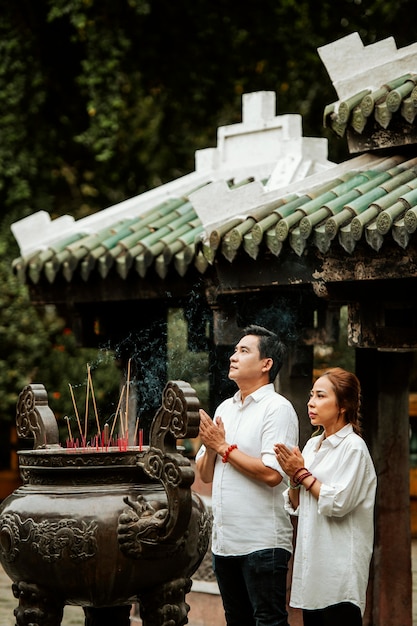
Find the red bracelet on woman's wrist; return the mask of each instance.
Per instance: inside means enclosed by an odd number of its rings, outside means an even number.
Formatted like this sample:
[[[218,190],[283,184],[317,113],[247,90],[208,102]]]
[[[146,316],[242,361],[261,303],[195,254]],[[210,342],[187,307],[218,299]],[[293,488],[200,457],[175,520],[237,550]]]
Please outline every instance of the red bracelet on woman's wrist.
[[[312,475],[308,470],[305,470],[305,472],[301,474],[299,474],[294,478],[293,476],[293,480],[294,484],[298,485],[302,484],[303,480],[308,477]]]
[[[318,479],[314,477],[313,481],[311,482],[309,486],[304,489],[307,491],[311,490],[311,489],[317,480]]]
[[[235,444],[233,444],[229,446],[223,455],[222,460],[223,463],[227,463],[228,462],[228,458],[230,454],[233,450],[237,449],[238,446]]]
[[[308,471],[307,468],[303,467],[300,467],[294,474],[292,478],[293,482],[295,482],[297,477],[300,472],[306,472]]]

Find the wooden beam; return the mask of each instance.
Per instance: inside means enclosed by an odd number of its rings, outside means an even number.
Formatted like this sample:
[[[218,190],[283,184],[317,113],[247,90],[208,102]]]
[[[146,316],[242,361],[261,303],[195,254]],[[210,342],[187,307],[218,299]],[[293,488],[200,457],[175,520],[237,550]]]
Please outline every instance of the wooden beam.
[[[361,134],[351,127],[347,127],[346,134],[350,153],[354,153],[371,151],[377,149],[382,149],[413,144],[417,143],[417,133],[416,126],[407,122],[399,113],[391,115],[389,123],[389,129],[386,129],[374,119],[370,118]]]
[[[381,280],[385,281],[417,277],[417,248],[415,242],[410,242],[409,247],[405,251],[393,242],[387,241],[382,251],[377,253],[364,244],[355,248],[355,253],[350,255],[337,251],[331,251],[323,258],[321,268],[314,276],[315,280],[320,280],[326,283],[336,283],[352,281],[360,282],[364,281]]]

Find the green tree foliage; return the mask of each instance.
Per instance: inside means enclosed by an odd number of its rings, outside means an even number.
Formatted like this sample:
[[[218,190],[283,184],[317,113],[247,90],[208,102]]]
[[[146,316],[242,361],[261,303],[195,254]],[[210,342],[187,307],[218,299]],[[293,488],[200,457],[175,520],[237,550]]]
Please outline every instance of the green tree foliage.
[[[77,219],[194,170],[194,151],[216,145],[216,127],[241,121],[241,97],[244,92],[271,90],[277,93],[277,114],[302,113],[305,135],[323,136],[322,115],[325,105],[337,98],[318,55],[317,48],[357,30],[365,45],[392,35],[399,47],[415,42],[414,0],[321,0],[261,0],[252,6],[224,0],[213,3],[208,0],[99,0],[3,0],[0,24],[0,205],[2,214],[0,241],[0,420],[13,415],[16,395],[25,383],[41,379],[52,395],[54,408],[61,416],[68,411],[67,383],[85,385],[85,366],[104,356],[82,351],[53,309],[38,315],[31,306],[26,289],[18,284],[11,272],[12,259],[19,254],[10,237],[9,224],[33,212],[45,209],[54,217],[68,212]],[[328,134],[331,159],[341,160],[347,157],[345,143]],[[97,395],[100,376],[112,371],[112,367],[96,367]],[[101,387],[111,389],[117,377],[112,372]]]
[[[22,215],[42,208],[53,214],[69,213],[79,217],[156,186],[194,169],[194,150],[215,145],[217,126],[241,120],[241,93],[269,89],[278,93],[278,113],[302,113],[306,135],[323,135],[322,118],[324,106],[335,99],[332,85],[318,56],[316,48],[357,30],[366,44],[393,35],[399,47],[415,41],[411,0],[388,2],[380,0],[319,0],[262,0],[251,8],[226,0],[215,3],[205,0],[171,2],[164,0],[39,0],[35,2],[4,0],[0,25],[0,127],[2,139],[0,147],[0,204],[5,212],[17,207]],[[330,136],[332,157],[346,155],[345,143]]]
[[[121,374],[113,353],[104,348],[98,350],[80,347],[73,333],[56,314],[55,309],[44,312],[42,321],[49,334],[43,353],[36,370],[36,382],[42,382],[47,389],[49,404],[57,418],[62,442],[71,434],[75,438],[80,436],[77,414],[84,433],[86,415],[88,424],[88,436],[97,433],[97,421],[101,430],[105,423],[112,423],[119,398]]]
[[[350,371],[355,371],[355,348],[348,346],[348,311],[346,306],[341,306],[339,313],[339,325],[337,341],[333,344],[321,344],[314,347],[314,360],[317,373],[331,367],[342,367]]]
[[[11,272],[9,260],[5,255],[6,243],[0,240],[0,280],[1,284],[0,297],[0,419],[10,420],[14,419],[17,394],[30,379],[35,376],[36,364],[45,352],[45,346],[48,342],[48,335],[36,312],[30,303],[26,288],[18,282]]]
[[[66,414],[75,425],[75,413],[69,385],[74,388],[74,394],[81,413],[85,416],[85,403],[87,384],[87,365],[90,369],[97,409],[103,425],[114,409],[118,399],[120,374],[114,354],[104,348],[99,350],[80,347],[72,331],[66,325],[53,306],[37,309],[32,305],[26,285],[21,284],[11,270],[11,259],[18,254],[10,232],[8,219],[1,220],[0,234],[0,426],[0,433],[8,432],[1,425],[13,423],[16,413],[16,403],[20,391],[29,383],[43,383],[47,391],[49,405],[56,416],[63,438],[67,433],[67,424],[63,419]],[[0,442],[0,469],[8,460],[6,450],[9,440],[4,436]],[[89,414],[94,421],[93,405]]]
[[[208,384],[208,379],[209,361],[207,352],[197,352],[189,350],[187,330],[187,325],[182,309],[170,309],[168,318],[167,356],[168,360],[167,375],[169,380],[183,380],[188,382],[195,390],[201,405],[208,411],[208,397],[209,393]]]

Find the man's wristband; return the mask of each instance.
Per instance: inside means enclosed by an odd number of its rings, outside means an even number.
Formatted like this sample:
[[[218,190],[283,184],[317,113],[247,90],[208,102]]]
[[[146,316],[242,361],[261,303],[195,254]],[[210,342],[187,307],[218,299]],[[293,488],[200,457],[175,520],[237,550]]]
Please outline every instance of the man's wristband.
[[[222,462],[227,464],[230,453],[238,447],[236,444],[233,444],[229,446],[225,452],[222,457]]]

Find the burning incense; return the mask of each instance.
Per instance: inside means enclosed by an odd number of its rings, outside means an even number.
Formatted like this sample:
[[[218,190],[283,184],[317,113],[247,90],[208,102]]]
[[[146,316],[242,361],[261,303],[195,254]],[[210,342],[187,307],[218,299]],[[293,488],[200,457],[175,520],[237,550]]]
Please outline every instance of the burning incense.
[[[66,419],[68,429],[69,437],[69,441],[72,442],[73,440],[70,424],[69,418],[68,416],[64,416],[65,421]]]
[[[109,439],[110,441],[109,434],[109,425],[106,423],[104,426],[102,436],[102,445],[103,445],[107,448],[109,445]]]
[[[104,426],[102,431],[101,429],[90,365],[87,363],[87,377],[85,405],[84,432],[82,429],[78,410],[72,386],[69,383],[69,387],[80,434],[81,442],[73,437],[68,415],[64,418],[67,422],[69,437],[67,443],[67,447],[76,449],[80,447],[86,449],[107,450],[109,446],[116,445],[122,450],[127,450],[129,443],[129,422],[128,418],[129,410],[129,390],[131,379],[131,360],[129,360],[126,381],[121,390],[119,399],[116,411],[114,415],[111,431],[108,422]],[[90,395],[94,409],[95,419],[98,433],[87,442],[90,399]],[[139,417],[135,424],[134,443],[136,444],[138,434],[139,422]],[[113,439],[113,434],[118,420],[120,420],[120,432]],[[139,438],[142,443],[143,438],[142,429],[139,429]]]

